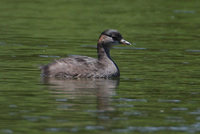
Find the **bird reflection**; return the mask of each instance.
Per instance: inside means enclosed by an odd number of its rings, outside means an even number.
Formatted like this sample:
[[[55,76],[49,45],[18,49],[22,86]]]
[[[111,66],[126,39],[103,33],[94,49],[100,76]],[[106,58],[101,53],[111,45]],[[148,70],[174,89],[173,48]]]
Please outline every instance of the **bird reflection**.
[[[102,110],[107,111],[114,110],[110,104],[112,95],[115,95],[115,90],[116,88],[119,84],[119,79],[72,79],[60,80],[53,78],[44,78],[43,81],[43,83],[48,84],[49,89],[56,95],[60,95],[60,97],[64,97],[64,95],[68,99],[76,101],[76,100],[84,102],[87,104],[90,103],[96,103],[97,109],[95,110]],[[75,105],[75,101],[74,104],[72,104],[70,105]],[[72,103],[73,103],[73,101],[71,101]],[[95,101],[94,99],[95,97]]]

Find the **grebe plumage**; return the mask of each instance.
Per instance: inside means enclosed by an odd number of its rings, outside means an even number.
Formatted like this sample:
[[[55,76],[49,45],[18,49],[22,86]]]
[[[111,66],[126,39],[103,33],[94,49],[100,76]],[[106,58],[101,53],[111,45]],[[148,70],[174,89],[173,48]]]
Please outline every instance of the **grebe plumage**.
[[[119,77],[120,73],[118,68],[114,61],[111,59],[110,54],[110,50],[111,46],[120,44],[131,45],[128,41],[124,40],[122,36],[117,30],[109,29],[101,33],[101,34],[98,41],[97,46],[98,59],[93,58],[85,56],[77,56],[79,55],[73,56],[69,56],[69,57],[56,60],[52,63],[50,63],[41,67],[42,75],[44,77],[51,77],[63,79],[74,78],[104,78]]]

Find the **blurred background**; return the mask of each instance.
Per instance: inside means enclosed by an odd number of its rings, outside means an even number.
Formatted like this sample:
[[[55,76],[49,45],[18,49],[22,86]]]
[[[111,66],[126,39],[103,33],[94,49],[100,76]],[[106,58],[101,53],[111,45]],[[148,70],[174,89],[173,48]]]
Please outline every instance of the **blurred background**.
[[[80,0],[0,0],[0,110],[0,133],[4,134],[40,133],[44,134],[49,133],[94,133],[143,133],[196,133],[200,132],[200,72],[199,68],[200,64],[200,0],[194,0],[112,0],[104,1]],[[72,54],[96,57],[96,46],[99,35],[106,29],[117,29],[125,39],[136,45],[133,46],[120,46],[114,47],[111,51],[111,55],[119,67],[121,74],[120,79],[114,80],[67,80],[63,81],[53,80],[43,80],[40,75],[39,66],[46,64],[58,58],[62,58]]]

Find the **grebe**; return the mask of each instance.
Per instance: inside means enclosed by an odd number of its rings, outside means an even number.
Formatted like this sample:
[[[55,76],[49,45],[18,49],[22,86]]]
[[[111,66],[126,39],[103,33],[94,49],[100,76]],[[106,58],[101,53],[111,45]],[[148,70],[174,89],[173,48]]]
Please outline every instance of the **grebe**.
[[[119,77],[120,73],[118,68],[114,61],[111,59],[110,54],[110,50],[111,46],[116,45],[122,44],[127,45],[132,45],[128,41],[124,40],[122,36],[117,30],[109,29],[101,33],[101,34],[98,41],[97,46],[98,59],[93,58],[85,56],[81,56],[77,55],[73,56],[69,56],[69,57],[56,60],[52,63],[50,63],[41,67],[42,75],[44,77],[52,77],[61,79],[78,78],[104,78]]]

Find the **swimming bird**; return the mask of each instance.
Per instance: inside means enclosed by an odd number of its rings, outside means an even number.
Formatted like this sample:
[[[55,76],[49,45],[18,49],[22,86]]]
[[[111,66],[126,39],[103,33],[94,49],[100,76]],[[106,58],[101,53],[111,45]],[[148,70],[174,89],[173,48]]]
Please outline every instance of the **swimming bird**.
[[[53,62],[48,64],[41,67],[42,75],[44,77],[50,77],[62,79],[81,78],[104,78],[119,77],[120,73],[119,69],[116,64],[112,59],[110,55],[110,48],[114,45],[124,44],[125,45],[131,45],[131,43],[123,39],[122,35],[116,30],[110,29],[109,29],[102,32],[98,40],[97,47],[97,49],[98,59],[86,56],[78,56],[80,55],[69,56],[69,57],[56,60]]]

